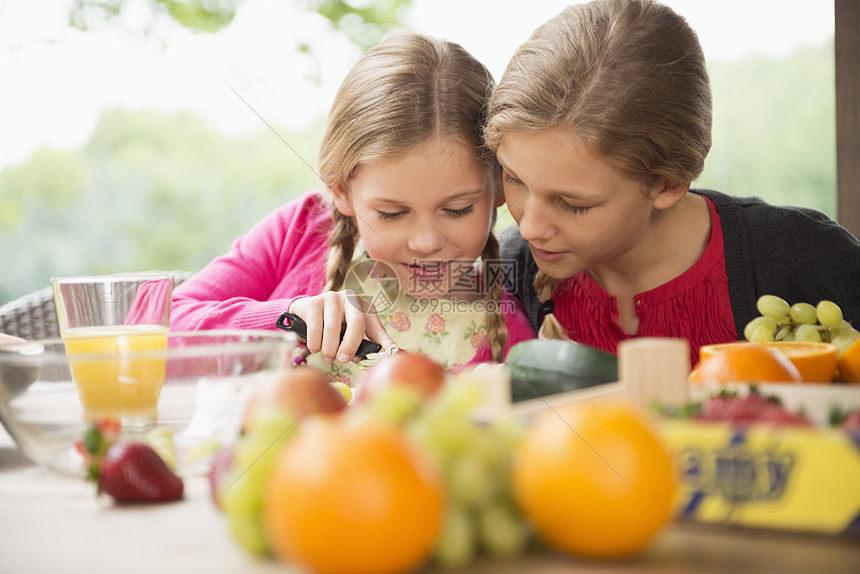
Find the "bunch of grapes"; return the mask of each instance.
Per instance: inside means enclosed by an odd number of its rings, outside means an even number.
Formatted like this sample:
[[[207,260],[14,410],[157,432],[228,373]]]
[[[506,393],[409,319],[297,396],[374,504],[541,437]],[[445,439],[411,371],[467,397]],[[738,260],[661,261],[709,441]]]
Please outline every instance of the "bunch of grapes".
[[[443,474],[448,496],[446,521],[436,547],[434,559],[440,566],[453,568],[469,564],[479,553],[494,558],[513,558],[523,553],[530,539],[531,532],[514,499],[510,481],[511,458],[522,428],[519,422],[511,418],[500,418],[486,424],[473,421],[472,413],[482,400],[482,391],[477,383],[466,379],[449,386],[411,421],[409,429],[412,435],[435,460]]]
[[[757,309],[761,315],[748,323],[744,330],[744,336],[747,340],[755,342],[788,341],[831,342],[839,348],[839,356],[860,337],[860,333],[848,322],[844,320],[841,308],[832,301],[822,300],[816,306],[803,302],[792,305],[780,297],[772,295],[762,295],[757,302]]]
[[[515,503],[510,482],[510,468],[513,451],[522,430],[521,423],[512,418],[502,418],[485,423],[475,421],[473,414],[482,401],[482,389],[476,381],[463,377],[438,392],[432,398],[421,401],[407,389],[392,387],[378,394],[371,403],[370,408],[374,416],[404,425],[410,435],[421,449],[430,456],[443,477],[447,498],[445,520],[432,557],[437,566],[451,569],[465,566],[481,555],[501,559],[511,559],[523,554],[531,539],[531,530]]]
[[[295,433],[296,419],[288,413],[274,410],[261,416],[251,429],[240,437],[233,450],[231,463],[223,472],[217,494],[218,502],[226,517],[230,531],[234,538],[246,551],[256,556],[267,556],[270,550],[265,534],[262,516],[263,496],[265,481],[279,451],[289,438]]]

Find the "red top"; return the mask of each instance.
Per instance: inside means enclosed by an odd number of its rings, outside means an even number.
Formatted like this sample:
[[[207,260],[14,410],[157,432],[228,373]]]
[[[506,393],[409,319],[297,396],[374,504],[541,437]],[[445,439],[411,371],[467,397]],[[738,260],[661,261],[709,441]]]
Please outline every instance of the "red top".
[[[615,297],[609,294],[585,271],[561,282],[554,295],[555,315],[572,340],[615,353],[618,342],[636,337],[666,337],[685,338],[690,342],[692,366],[698,362],[699,346],[737,341],[737,335],[730,301],[726,268],[722,227],[718,213],[710,199],[705,198],[711,214],[711,229],[706,249],[698,261],[680,276],[652,290],[635,296],[636,312],[640,320],[636,335],[627,335],[617,323],[618,311]]]

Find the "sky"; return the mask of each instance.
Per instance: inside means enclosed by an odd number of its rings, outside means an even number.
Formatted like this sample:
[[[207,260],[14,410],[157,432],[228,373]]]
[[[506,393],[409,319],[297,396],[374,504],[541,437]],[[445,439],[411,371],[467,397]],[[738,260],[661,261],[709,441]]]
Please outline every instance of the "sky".
[[[68,13],[73,0],[0,0],[0,168],[25,161],[40,145],[69,150],[86,142],[102,110],[111,108],[179,110],[192,109],[208,117],[227,134],[260,130],[261,119],[299,131],[328,109],[338,85],[359,55],[358,49],[330,29],[325,19],[300,9],[304,2],[284,0],[244,0],[233,22],[217,35],[191,32],[166,19],[153,21],[148,10],[134,4],[121,21],[102,29],[81,32],[68,25]],[[696,28],[708,60],[737,59],[751,53],[780,57],[800,45],[820,45],[833,35],[833,0],[664,0]],[[487,65],[498,80],[509,58],[531,31],[571,2],[556,0],[534,0],[512,3],[495,0],[415,0],[405,22],[415,30],[459,42]],[[298,42],[311,43],[316,60],[295,52]]]

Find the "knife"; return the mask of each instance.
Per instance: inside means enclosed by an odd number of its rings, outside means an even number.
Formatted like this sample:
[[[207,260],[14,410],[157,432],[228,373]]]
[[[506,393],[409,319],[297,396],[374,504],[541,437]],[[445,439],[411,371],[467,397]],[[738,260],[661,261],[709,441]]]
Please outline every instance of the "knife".
[[[276,327],[283,330],[294,333],[306,341],[307,339],[307,325],[299,316],[286,312],[280,315],[276,323]],[[363,338],[355,355],[361,360],[366,360],[369,353],[377,353],[382,350],[382,346],[376,343]],[[345,330],[340,333],[340,340],[343,340]]]

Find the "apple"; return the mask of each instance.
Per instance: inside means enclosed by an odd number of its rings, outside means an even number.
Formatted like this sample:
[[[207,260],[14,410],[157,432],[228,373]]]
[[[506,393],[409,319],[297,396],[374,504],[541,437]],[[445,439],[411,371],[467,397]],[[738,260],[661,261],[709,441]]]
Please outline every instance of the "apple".
[[[306,366],[297,366],[289,369],[282,374],[262,381],[254,390],[244,410],[242,429],[247,430],[253,425],[256,418],[263,412],[270,409],[287,410],[296,417],[314,414],[335,414],[346,408],[347,404],[340,392],[333,388],[323,372],[315,368]]]
[[[444,367],[433,359],[423,354],[409,352],[400,350],[392,356],[381,359],[366,371],[358,381],[357,390],[355,398],[356,402],[365,402],[382,390],[392,385],[401,385],[409,387],[417,391],[422,398],[432,396],[445,384],[447,373]]]

